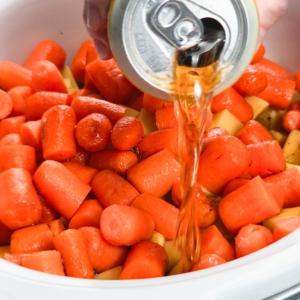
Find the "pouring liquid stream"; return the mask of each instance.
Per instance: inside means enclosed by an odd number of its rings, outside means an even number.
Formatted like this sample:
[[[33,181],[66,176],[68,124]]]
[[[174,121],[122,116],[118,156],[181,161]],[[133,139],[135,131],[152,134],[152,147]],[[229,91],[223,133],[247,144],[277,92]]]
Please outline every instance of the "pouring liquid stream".
[[[207,110],[212,99],[214,88],[221,79],[221,71],[218,67],[218,58],[223,48],[224,42],[222,39],[212,45],[204,44],[204,51],[209,45],[210,50],[198,55],[199,46],[192,49],[187,53],[182,54],[178,53],[178,64],[176,65],[175,76],[174,96],[175,111],[178,121],[178,150],[181,167],[180,177],[182,202],[179,214],[179,219],[176,237],[176,244],[182,254],[183,271],[187,271],[192,264],[200,259],[201,235],[197,220],[197,184],[199,186],[197,175],[202,144],[202,140],[206,118]],[[197,65],[193,66],[191,55],[197,55]]]

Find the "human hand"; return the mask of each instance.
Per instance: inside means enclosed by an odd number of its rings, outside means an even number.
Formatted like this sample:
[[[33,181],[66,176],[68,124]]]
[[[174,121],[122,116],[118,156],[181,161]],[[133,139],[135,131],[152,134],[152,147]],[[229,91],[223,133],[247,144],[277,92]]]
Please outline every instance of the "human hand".
[[[87,30],[89,34],[93,40],[99,56],[102,59],[108,59],[112,57],[112,55],[109,44],[107,32],[107,16],[111,0],[85,0],[84,11],[83,15]],[[259,44],[261,43],[266,33],[280,18],[286,10],[288,2],[288,0],[256,0],[256,2],[260,18],[260,23]]]
[[[98,54],[101,59],[111,59],[112,55],[110,48],[107,31],[107,17],[109,9],[110,1],[112,0],[85,0],[84,5],[84,9],[83,16],[85,25],[89,34],[93,40],[95,46]]]

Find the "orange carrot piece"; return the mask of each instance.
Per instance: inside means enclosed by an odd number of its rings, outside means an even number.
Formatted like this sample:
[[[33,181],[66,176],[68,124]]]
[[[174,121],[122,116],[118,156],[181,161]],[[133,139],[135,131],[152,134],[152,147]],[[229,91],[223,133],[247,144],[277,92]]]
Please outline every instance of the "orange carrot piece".
[[[287,70],[280,65],[266,58],[262,58],[254,65],[264,72],[269,75],[280,79],[289,80],[293,80],[293,74],[292,74]]]
[[[127,171],[127,178],[130,183],[141,193],[145,193],[150,194],[157,197],[161,197],[171,190],[173,185],[178,179],[180,175],[180,164],[178,161],[176,156],[168,149],[165,149],[155,154],[136,164]]]
[[[7,261],[21,266],[22,264],[22,259],[31,255],[32,254],[16,254],[8,253],[4,253],[4,257],[3,258]]]
[[[26,257],[23,257],[22,260],[21,265],[24,267],[49,274],[57,275],[61,276],[65,276],[60,252],[53,250],[50,250],[46,251],[42,251],[34,253]]]
[[[230,261],[234,259],[235,259],[235,252],[233,248],[226,238],[223,237],[221,233],[215,225],[211,225],[213,226],[210,226],[202,233],[201,238],[201,257],[207,254],[216,254],[220,256],[226,260],[226,262]]]
[[[54,245],[56,250],[60,252],[64,263],[65,272],[67,276],[79,278],[94,279],[94,271],[91,263],[89,257],[85,244],[85,240],[81,231],[77,229],[67,229],[59,234],[53,238]]]
[[[137,97],[132,99],[127,105],[131,108],[137,111],[141,111],[141,110],[143,107],[143,94],[141,94],[141,95]]]
[[[66,167],[55,161],[49,160],[42,163],[38,168],[33,177],[33,181],[41,196],[52,205],[57,212],[58,212],[68,220],[70,220],[73,215],[79,207],[91,189],[91,187],[83,182]]]
[[[71,70],[74,77],[76,81],[83,83],[85,78],[85,70],[87,63],[87,51],[91,44],[93,44],[92,40],[88,40],[83,42],[77,51],[72,61],[71,66]]]
[[[276,200],[268,188],[265,182],[259,177],[255,177],[255,178],[226,196],[222,199],[218,207],[219,216],[227,229],[231,232],[236,233],[245,225],[253,224],[257,224],[268,218],[278,214],[281,210]]]
[[[0,119],[3,119],[7,117],[11,114],[13,107],[13,103],[11,97],[8,93],[3,90],[0,89]]]
[[[255,64],[259,62],[264,56],[265,52],[265,48],[263,44],[260,44],[259,48],[257,50],[252,59],[251,64]]]
[[[117,103],[121,104],[125,103],[130,100],[134,93],[135,89],[132,84],[128,81],[119,68],[116,63],[114,59],[104,60],[97,59],[87,65],[86,70],[95,85],[107,101],[113,103]]]
[[[191,199],[196,197],[196,200],[190,200],[192,201],[196,201],[193,203],[197,203],[196,216],[199,228],[200,227],[207,227],[211,225],[216,220],[217,216],[217,214],[216,210],[206,196],[202,190],[199,184],[196,184],[194,189],[192,190],[190,195]],[[181,190],[181,188],[180,181],[179,181],[173,185],[172,190],[172,199],[175,204],[180,208],[182,203]]]
[[[174,110],[174,106],[168,106],[156,110],[155,115],[156,125],[157,129],[164,129],[177,127],[178,123],[177,119],[176,118]]]
[[[298,92],[299,94],[300,92],[300,70],[299,70],[295,73],[294,78],[294,79],[296,83],[296,89]]]
[[[246,69],[242,75],[238,80],[233,86],[233,87],[238,93],[244,97],[249,96],[253,96],[257,95],[263,91],[267,86],[268,82],[267,77],[264,71],[260,70],[256,65],[249,65]]]
[[[78,122],[76,127],[75,132],[76,139],[79,145],[85,150],[91,152],[95,152],[103,150],[107,146],[111,139],[111,132],[113,127],[111,122],[109,118],[102,114],[97,113],[93,113],[85,117]]]
[[[142,209],[136,207],[114,204],[104,209],[100,217],[100,226],[102,234],[106,241],[113,245],[118,246],[129,246],[134,244],[140,241],[148,240],[152,237],[154,230],[154,222],[149,212]]]
[[[170,101],[167,101],[156,98],[148,94],[144,94],[143,99],[143,108],[145,109],[149,112],[153,114],[155,114],[156,110],[169,106],[170,106],[174,107],[174,103]]]
[[[32,95],[33,96],[28,97],[25,108],[25,116],[28,121],[32,121],[41,119],[42,115],[49,109],[54,106],[59,105],[70,105],[73,99],[70,95],[62,93],[52,92],[38,92]]]
[[[80,97],[75,97],[71,105],[75,112],[77,117],[77,120],[80,120],[88,115],[92,113],[100,113],[108,117],[113,124],[115,124],[119,119],[123,117],[125,112],[126,108],[120,105],[108,102],[108,101],[103,100],[85,96],[78,96]]]
[[[41,120],[37,120],[35,121],[30,121],[26,122],[21,125],[20,132],[22,139],[24,143],[36,149],[34,150],[41,150],[42,148],[42,125]]]
[[[90,200],[85,200],[80,206],[72,217],[69,223],[69,228],[72,229],[78,229],[82,227],[89,226],[97,228],[99,228],[100,224],[100,217],[102,213],[103,209],[98,200],[92,199]]]
[[[201,185],[209,191],[215,194],[220,194],[227,183],[231,180],[240,176],[250,164],[250,154],[244,144],[238,139],[232,136],[220,136],[210,143],[202,154],[200,160],[198,174],[198,179]]]
[[[287,169],[282,172],[264,178],[265,183],[273,183],[281,187],[284,191],[285,196],[284,199],[284,207],[295,207],[300,205],[300,174],[295,167],[291,169]]]
[[[274,183],[268,182],[266,182],[267,187],[272,195],[273,195],[276,201],[280,208],[281,209],[282,209],[284,204],[285,198],[285,193],[284,189],[280,186]]]
[[[171,240],[175,239],[178,219],[179,213],[179,209],[165,201],[157,197],[153,196],[149,194],[142,194],[136,197],[131,206],[139,208],[144,210],[150,213],[154,222],[155,226],[155,230],[163,235],[166,239]]]
[[[13,62],[8,61],[4,61],[0,63],[0,89],[7,91],[17,86],[27,86],[32,87],[32,72],[29,70]]]
[[[130,279],[140,279],[161,277],[165,275],[168,263],[168,258],[165,248],[158,244],[149,241],[145,241],[137,244],[132,247],[127,257],[125,262],[121,273],[119,279],[123,280]]]
[[[223,190],[222,197],[224,197],[235,190],[247,183],[248,183],[250,179],[242,178],[237,178],[228,182],[225,186]]]
[[[268,102],[268,103],[276,109],[282,110],[286,109],[289,105],[291,101],[294,94],[296,84],[294,80],[283,79],[275,77],[276,76],[267,75],[268,83],[267,87],[260,93],[257,96]]]
[[[263,142],[247,145],[246,147],[250,154],[251,160],[248,171],[251,177],[257,177],[255,176],[265,177],[273,174],[278,173],[286,169],[286,165],[282,150],[278,142],[276,140]]]
[[[199,261],[195,263],[191,266],[190,271],[195,271],[205,269],[216,266],[227,262],[226,261],[222,256],[215,254],[209,254],[209,253],[202,256],[201,257]]]
[[[291,103],[290,104],[287,109],[287,111],[292,110],[300,110],[300,100],[296,100],[298,101],[295,101]]]
[[[27,86],[18,86],[9,90],[8,93],[11,98],[13,105],[12,109],[11,116],[21,115],[25,113],[25,108],[26,102],[29,96],[31,96],[34,92],[32,88]]]
[[[68,160],[70,161],[84,165],[88,164],[89,158],[90,157],[89,153],[80,147],[81,146],[76,145],[76,152],[75,156]]]
[[[282,125],[284,129],[288,132],[290,132],[293,130],[299,130],[300,128],[300,110],[289,110],[283,115],[282,120]]]
[[[76,153],[76,143],[75,136],[76,116],[74,111],[71,107],[64,105],[59,105],[49,109],[43,116],[41,124],[42,128],[42,145],[43,155],[44,159],[47,159],[59,161],[63,161],[73,157]]]
[[[91,154],[89,162],[89,165],[101,171],[106,170],[111,170],[122,176],[126,175],[128,169],[137,163],[138,163],[138,157],[134,152],[130,151],[122,151],[115,149],[104,149],[103,151],[97,152]]]
[[[249,120],[243,127],[236,135],[236,137],[240,139],[245,145],[253,144],[261,142],[269,141],[273,141],[274,139],[271,135],[266,129],[265,127],[258,122],[254,120]]]
[[[211,104],[211,110],[213,113],[217,113],[225,109],[227,109],[238,119],[244,124],[253,118],[253,110],[249,103],[234,89],[231,87],[213,98]]]
[[[135,151],[140,158],[145,158],[150,156],[165,149],[169,149],[171,151],[175,154],[177,154],[178,134],[178,128],[169,128],[167,129],[163,129],[154,131],[143,137],[141,141],[135,146]]]
[[[120,176],[114,172],[110,170],[103,170],[98,173],[94,178],[92,182],[92,191],[95,195],[100,203],[104,208],[114,204],[123,205],[127,205],[125,206],[131,205],[132,201],[140,194],[130,183]]]
[[[0,125],[0,137],[3,137],[8,134],[13,133],[20,133],[20,129],[22,125],[23,124],[24,124],[26,120],[24,115],[20,115],[22,116],[9,117],[5,119],[1,120]]]
[[[267,228],[261,225],[250,224],[241,228],[235,238],[235,249],[237,258],[243,257],[259,250],[269,245],[273,242],[273,237],[271,231]]]
[[[216,128],[214,128],[208,131],[205,131],[203,135],[202,146],[202,152],[206,149],[209,144],[218,137],[221,136],[228,136],[229,134],[226,130],[220,127]]]
[[[98,170],[94,168],[87,165],[83,165],[75,162],[67,161],[68,162],[63,162],[61,163],[65,166],[80,179],[87,184],[90,185],[93,179],[98,172]]]
[[[31,69],[34,64],[38,61],[43,60],[47,60],[55,64],[58,69],[61,69],[64,65],[66,58],[66,53],[64,49],[56,42],[55,41],[50,39],[45,39],[47,40],[43,40],[36,45],[27,58],[23,66],[26,68]]]
[[[103,235],[99,229],[92,227],[81,227],[80,230],[83,234],[91,263],[96,273],[99,273],[110,269],[119,266],[123,265],[126,258],[128,252],[128,248],[124,246],[114,246],[110,244],[104,239]]]
[[[42,214],[42,210],[40,200],[34,187],[30,173],[24,169],[18,168],[13,168],[0,173],[0,220],[8,227],[12,229],[16,229],[38,223]]]
[[[8,227],[5,225],[0,221],[0,246],[6,246],[10,245],[10,241],[13,230]]]
[[[55,210],[51,204],[46,201],[41,197],[40,197],[42,208],[42,216],[40,220],[40,223],[48,223],[52,221],[57,220],[60,216],[60,214]]]
[[[285,219],[277,220],[275,223],[273,233],[273,240],[274,242],[286,236],[292,232],[300,228],[300,217],[298,216],[294,216],[296,217],[283,218]]]
[[[0,148],[1,146],[12,145],[22,145],[26,144],[20,134],[16,133],[11,133],[4,136],[4,137],[0,139]]]
[[[36,159],[35,150],[33,147],[26,145],[6,145],[8,146],[4,146],[0,147],[0,172],[13,168],[23,168],[23,169],[28,171],[31,175],[33,175],[36,169]]]
[[[93,42],[91,42],[87,50],[86,57],[86,63],[87,65],[97,59],[98,59],[98,55],[97,51]]]
[[[12,234],[10,247],[11,253],[15,254],[28,253],[33,253],[39,251],[50,250],[54,250],[53,238],[55,235],[50,229],[50,224],[46,223],[36,225],[18,229]],[[64,230],[63,224],[59,224],[61,225],[60,233]],[[61,222],[57,220],[56,222]]]
[[[136,146],[137,144],[142,138],[144,134],[144,130],[142,125],[140,121],[134,117],[126,116],[117,121],[114,125],[112,130],[111,137],[111,141],[114,147],[120,150],[124,151],[129,150]]]

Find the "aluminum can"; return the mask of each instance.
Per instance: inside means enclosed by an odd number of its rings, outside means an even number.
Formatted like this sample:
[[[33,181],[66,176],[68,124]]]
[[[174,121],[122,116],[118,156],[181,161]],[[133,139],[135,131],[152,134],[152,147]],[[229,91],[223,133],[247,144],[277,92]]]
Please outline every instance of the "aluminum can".
[[[111,48],[114,56],[119,66],[129,80],[142,91],[158,98],[172,101],[170,94],[170,89],[174,80],[175,54],[177,50],[183,50],[194,45],[202,39],[209,26],[216,24],[221,27],[225,38],[224,47],[219,62],[219,67],[226,72],[215,88],[215,94],[218,94],[236,82],[251,61],[256,50],[259,30],[259,21],[255,0],[113,0],[111,5],[108,22],[108,30]]]

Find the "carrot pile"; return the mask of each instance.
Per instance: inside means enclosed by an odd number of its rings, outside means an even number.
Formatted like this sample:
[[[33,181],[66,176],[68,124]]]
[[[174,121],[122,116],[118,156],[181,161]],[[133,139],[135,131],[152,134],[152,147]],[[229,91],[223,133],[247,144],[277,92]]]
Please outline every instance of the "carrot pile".
[[[177,149],[177,122],[173,103],[154,98],[137,90],[124,76],[113,59],[106,61],[99,60],[92,41],[83,42],[69,68],[65,66],[66,53],[54,40],[44,40],[35,47],[22,66],[10,61],[0,62],[0,255],[6,260],[24,267],[51,274],[81,278],[124,279],[150,278],[183,273],[183,262],[174,242],[182,197],[179,183],[180,171]],[[231,87],[213,98],[207,118],[198,176],[199,183],[193,195],[198,203],[196,219],[201,230],[201,258],[190,267],[189,271],[201,270],[225,263],[252,253],[273,243],[300,227],[300,152],[295,137],[300,137],[300,82],[300,71],[294,75],[276,63],[265,58],[265,50],[262,45],[241,78]]]

